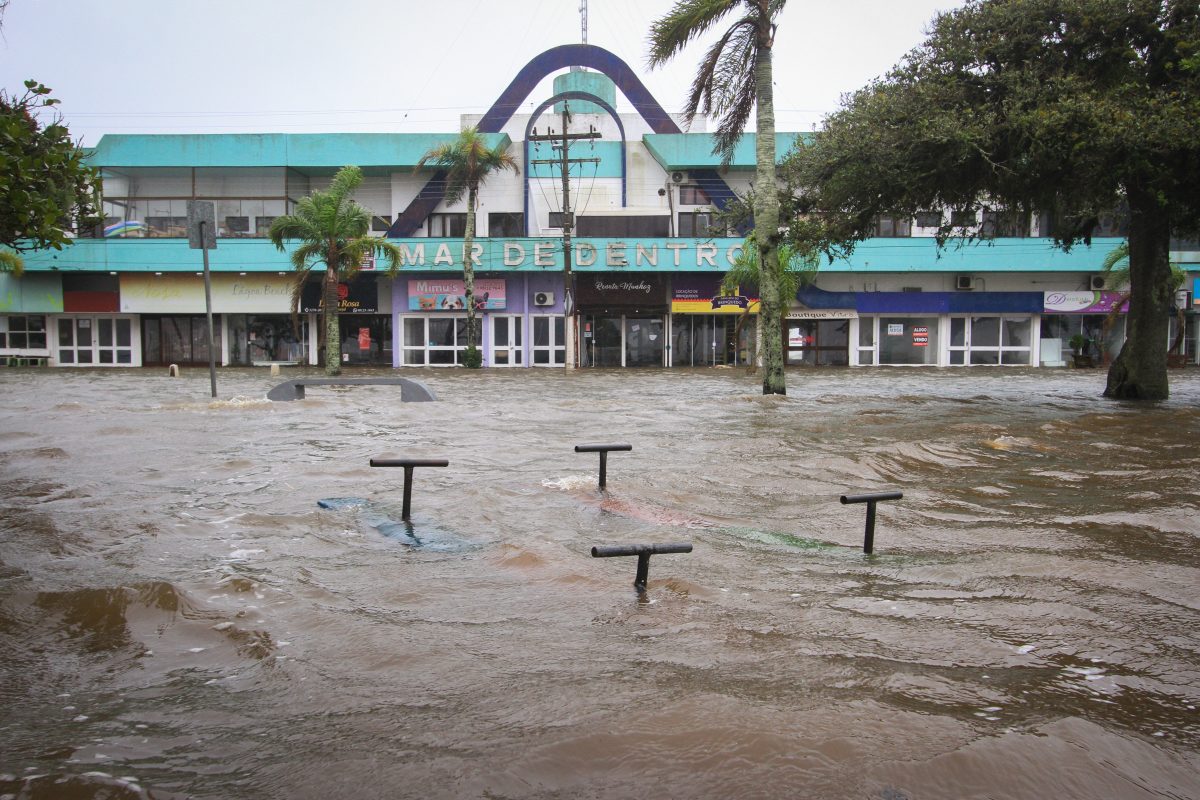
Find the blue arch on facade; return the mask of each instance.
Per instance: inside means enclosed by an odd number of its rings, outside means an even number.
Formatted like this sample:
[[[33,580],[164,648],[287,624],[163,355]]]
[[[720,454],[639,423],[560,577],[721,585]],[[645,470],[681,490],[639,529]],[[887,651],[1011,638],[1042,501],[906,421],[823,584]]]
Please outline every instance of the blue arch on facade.
[[[630,67],[618,56],[598,46],[586,44],[572,44],[559,46],[543,52],[526,64],[478,123],[478,130],[484,133],[499,133],[541,80],[559,70],[574,66],[589,67],[604,74],[613,81],[655,133],[681,133],[679,127],[655,99]],[[445,171],[439,171],[434,174],[409,205],[397,218],[387,233],[388,237],[408,237],[415,232],[444,197]],[[721,209],[734,198],[733,192],[715,170],[699,170],[692,173],[705,186],[710,199]]]
[[[529,163],[529,137],[535,123],[541,114],[552,105],[561,100],[584,100],[594,103],[604,109],[615,121],[620,134],[621,182],[621,207],[627,206],[626,150],[625,129],[616,110],[603,99],[587,92],[577,91],[567,91],[556,95],[545,101],[532,112],[525,129],[523,140],[523,166],[525,171],[523,177],[525,234],[529,235],[530,216],[529,211],[529,182],[530,178]]]

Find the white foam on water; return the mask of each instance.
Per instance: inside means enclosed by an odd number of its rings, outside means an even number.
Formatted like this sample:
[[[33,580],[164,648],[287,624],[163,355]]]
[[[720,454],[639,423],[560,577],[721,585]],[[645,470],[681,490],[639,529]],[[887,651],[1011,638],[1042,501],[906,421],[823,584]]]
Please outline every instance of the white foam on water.
[[[262,549],[240,549],[230,552],[230,559],[245,559],[253,555],[263,554],[266,551]]]
[[[596,476],[583,476],[576,475],[553,479],[549,479],[542,481],[542,485],[547,488],[555,488],[564,491],[574,491],[594,487],[598,479]]]

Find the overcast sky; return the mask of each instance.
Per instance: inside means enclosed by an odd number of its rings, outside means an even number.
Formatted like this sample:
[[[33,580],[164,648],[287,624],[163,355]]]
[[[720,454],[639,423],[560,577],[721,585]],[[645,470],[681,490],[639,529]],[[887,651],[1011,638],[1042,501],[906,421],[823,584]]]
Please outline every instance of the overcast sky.
[[[51,87],[72,134],[91,147],[105,133],[345,132],[422,132],[458,130],[460,113],[484,113],[525,63],[549,47],[582,41],[580,0],[98,0],[10,0],[0,33],[0,85],[12,94],[30,77]],[[792,0],[780,18],[775,50],[777,126],[780,130],[809,130],[838,105],[841,97],[883,74],[921,41],[935,14],[962,5],[955,0]],[[648,25],[672,5],[673,0],[588,0],[588,41],[617,53],[639,73],[653,95],[668,111],[679,111],[704,45],[689,47],[668,67],[650,73],[644,66]],[[530,100],[532,105],[551,95],[548,80]],[[618,108],[629,107],[618,94]]]

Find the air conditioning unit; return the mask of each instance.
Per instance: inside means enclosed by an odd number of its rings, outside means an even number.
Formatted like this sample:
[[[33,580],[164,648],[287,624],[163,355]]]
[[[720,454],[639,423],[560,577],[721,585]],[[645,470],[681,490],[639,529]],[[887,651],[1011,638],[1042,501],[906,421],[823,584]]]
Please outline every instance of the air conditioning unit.
[[[958,275],[956,278],[956,290],[973,290],[973,277],[969,275]]]
[[[555,302],[555,297],[553,292],[536,292],[533,296],[533,305],[541,307],[552,306]]]
[[[1089,281],[1090,289],[1096,291],[1104,289],[1106,276],[1104,275],[1091,275]]]
[[[672,182],[676,184],[681,184],[686,180],[687,176],[686,172],[676,171],[672,173],[671,178]]]

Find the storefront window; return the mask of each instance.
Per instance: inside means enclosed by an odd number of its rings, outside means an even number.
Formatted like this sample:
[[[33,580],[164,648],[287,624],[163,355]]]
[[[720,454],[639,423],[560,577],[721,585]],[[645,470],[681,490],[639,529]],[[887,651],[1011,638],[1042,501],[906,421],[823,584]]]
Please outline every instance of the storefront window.
[[[1001,356],[1001,363],[1008,365],[1030,365],[1032,361],[1032,327],[1031,318],[1027,317],[1015,318],[1006,316],[1003,320],[1003,334]]]
[[[143,365],[182,364],[208,364],[207,333],[207,318],[203,316],[142,316]],[[219,354],[221,346],[221,333],[219,324],[214,323],[214,348]],[[102,319],[100,330],[102,337],[105,331]]]
[[[230,362],[237,364],[277,363],[308,363],[308,324],[305,318],[299,318],[299,330],[294,325],[292,315],[249,315],[234,317],[230,323]]]
[[[937,338],[938,324],[938,317],[881,317],[879,321],[880,335],[880,365],[937,365],[938,342]]]
[[[971,317],[968,342],[970,349],[969,363],[973,365],[995,365],[1000,363],[999,341],[1000,337],[1000,317]]]
[[[402,318],[402,340],[401,345],[402,365],[409,366],[429,365],[434,366],[450,366],[462,363],[462,355],[467,345],[467,320],[465,316],[411,316]],[[482,344],[482,318],[476,317],[476,341]]]
[[[0,316],[0,350],[43,350],[47,349],[46,320],[44,315],[12,315],[10,316]]]
[[[1031,363],[1031,317],[978,316],[974,317],[955,317],[950,319],[950,339],[948,359],[950,365],[1027,365]]]
[[[392,365],[391,341],[392,321],[390,316],[373,314],[341,314],[339,318],[339,327],[342,340],[341,349],[342,363],[352,365]]]
[[[662,366],[665,349],[664,323],[662,317],[625,317],[625,365],[630,367],[639,366]]]
[[[1082,354],[1099,360],[1106,352],[1109,356],[1116,356],[1124,340],[1124,317],[1118,318],[1105,333],[1104,326],[1106,315],[1098,314],[1046,314],[1041,316],[1040,329],[1042,341],[1057,340],[1061,348],[1061,361],[1068,363],[1074,353],[1069,340],[1076,334],[1082,334],[1088,342]]]
[[[785,344],[786,363],[790,365],[829,366],[846,366],[849,362],[849,334],[850,320],[806,320],[788,319],[785,324],[786,339]]]

